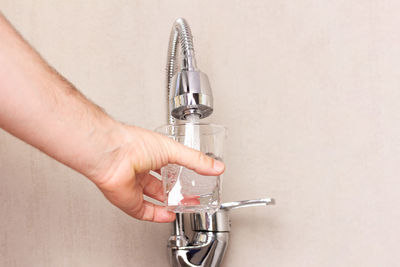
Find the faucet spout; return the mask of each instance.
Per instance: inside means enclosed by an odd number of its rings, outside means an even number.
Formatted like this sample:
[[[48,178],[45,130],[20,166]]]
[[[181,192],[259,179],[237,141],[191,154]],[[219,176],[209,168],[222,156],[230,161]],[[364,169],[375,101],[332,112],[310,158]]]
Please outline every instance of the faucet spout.
[[[213,108],[213,101],[211,89],[207,75],[198,70],[195,58],[192,33],[186,20],[182,18],[178,18],[175,22],[171,31],[169,44],[167,66],[167,76],[168,108],[168,120],[169,124],[175,124],[175,119],[185,120],[188,115],[197,114],[200,118],[204,118],[212,114]],[[180,70],[178,67],[178,56],[183,57],[180,66]],[[181,52],[179,54],[179,43]]]

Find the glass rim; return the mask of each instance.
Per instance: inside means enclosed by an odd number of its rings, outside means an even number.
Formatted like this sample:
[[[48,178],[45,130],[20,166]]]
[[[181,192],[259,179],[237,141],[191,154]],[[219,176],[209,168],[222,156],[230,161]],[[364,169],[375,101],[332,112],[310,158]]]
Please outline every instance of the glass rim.
[[[154,131],[156,132],[164,135],[170,137],[185,136],[183,135],[172,135],[167,133],[172,129],[176,129],[184,127],[184,126],[189,123],[180,123],[178,124],[168,124],[157,127]],[[206,123],[190,123],[196,125],[201,127],[199,128],[206,128],[213,129],[213,133],[205,134],[207,133],[203,133],[200,135],[214,135],[222,132],[226,134],[227,128],[226,126],[222,125]]]

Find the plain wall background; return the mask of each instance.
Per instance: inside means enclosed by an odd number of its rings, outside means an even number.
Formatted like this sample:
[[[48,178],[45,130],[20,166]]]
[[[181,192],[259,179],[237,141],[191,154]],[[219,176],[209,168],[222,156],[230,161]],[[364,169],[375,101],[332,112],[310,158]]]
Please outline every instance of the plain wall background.
[[[295,1],[236,0],[208,1],[102,1],[0,0],[1,10],[30,43],[42,54],[44,58],[86,95],[118,120],[152,129],[166,122],[165,68],[169,35],[174,19],[182,15],[192,27],[199,68],[210,76],[216,107],[211,121],[228,126],[229,132],[225,161],[227,165],[224,181],[223,200],[228,201],[270,196],[278,200],[275,207],[243,209],[232,212],[232,234],[223,267],[262,266],[278,267],[363,266],[396,266],[400,260],[398,249],[400,237],[399,181],[400,161],[400,3],[394,0],[323,1],[317,0]],[[168,266],[166,245],[171,226],[136,221],[109,204],[93,184],[80,175],[6,133],[0,131],[0,266],[92,266],[103,267],[126,266]]]

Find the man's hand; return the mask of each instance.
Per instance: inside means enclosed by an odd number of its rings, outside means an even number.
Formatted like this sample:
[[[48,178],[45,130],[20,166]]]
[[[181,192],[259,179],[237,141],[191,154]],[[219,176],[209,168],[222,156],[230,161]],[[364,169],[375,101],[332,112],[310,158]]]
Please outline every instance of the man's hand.
[[[169,222],[175,220],[175,214],[167,211],[164,207],[159,206],[144,200],[142,195],[146,195],[158,201],[163,201],[163,189],[162,182],[148,172],[152,170],[159,173],[160,168],[169,163],[174,163],[184,166],[204,175],[219,175],[224,171],[224,167],[223,163],[205,155],[198,151],[186,147],[164,136],[141,128],[125,126],[124,132],[125,136],[121,141],[116,150],[105,156],[113,162],[104,165],[105,161],[102,160],[104,166],[110,166],[105,169],[100,168],[100,172],[95,172],[97,176],[92,179],[104,194],[108,200],[128,214],[138,219],[159,222]]]

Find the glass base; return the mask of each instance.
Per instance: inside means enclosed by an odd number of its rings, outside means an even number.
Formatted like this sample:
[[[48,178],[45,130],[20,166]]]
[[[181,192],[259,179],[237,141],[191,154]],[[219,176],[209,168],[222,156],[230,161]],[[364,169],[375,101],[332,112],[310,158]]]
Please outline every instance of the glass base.
[[[174,206],[166,206],[166,209],[169,211],[176,213],[207,213],[212,214],[218,211],[219,210],[219,206],[199,205],[187,206],[178,205]]]
[[[174,164],[170,164],[161,168],[161,173],[163,178],[163,182],[165,195],[165,204],[168,210],[177,213],[195,213],[204,212],[213,213],[219,208],[220,204],[221,186],[220,187],[221,180],[221,176],[206,176],[200,175],[191,170]]]

